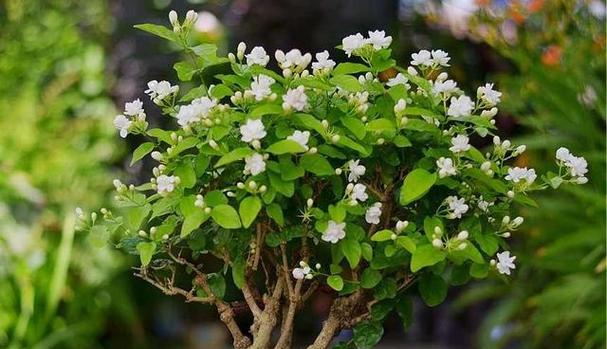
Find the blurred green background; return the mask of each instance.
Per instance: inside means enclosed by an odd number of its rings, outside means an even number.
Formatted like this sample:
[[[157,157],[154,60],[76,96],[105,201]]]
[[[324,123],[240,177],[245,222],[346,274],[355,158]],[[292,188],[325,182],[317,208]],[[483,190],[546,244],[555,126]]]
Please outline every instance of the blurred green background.
[[[588,348],[605,348],[605,264],[605,165],[606,92],[605,87],[605,2],[601,0],[336,0],[330,1],[256,0],[0,0],[0,348],[227,348],[226,336],[211,309],[167,297],[129,275],[133,259],[74,230],[76,206],[87,212],[110,204],[112,178],[138,182],[151,164],[128,167],[127,149],[133,149],[138,140],[121,141],[112,126],[113,115],[128,101],[141,97],[148,80],[175,79],[171,61],[176,57],[171,48],[131,27],[144,22],[166,24],[168,10],[198,10],[197,34],[200,41],[216,43],[224,53],[241,42],[265,46],[267,50],[297,48],[314,53],[337,45],[346,34],[382,28],[395,38],[393,48],[399,63],[406,64],[411,53],[423,48],[442,48],[453,56],[451,73],[469,93],[486,81],[493,81],[504,94],[497,120],[504,136],[528,145],[529,153],[518,162],[537,168],[549,168],[556,148],[565,146],[589,160],[589,183],[539,197],[540,208],[521,213],[528,219],[512,241],[520,263],[510,284],[497,280],[474,282],[451,292],[446,303],[430,310],[416,303],[414,326],[405,334],[397,323],[386,323],[386,336],[379,348]],[[297,337],[303,342],[321,324],[317,312],[327,306],[327,300],[318,296],[311,310],[299,319]],[[146,109],[151,125],[162,124],[158,113],[146,99]]]

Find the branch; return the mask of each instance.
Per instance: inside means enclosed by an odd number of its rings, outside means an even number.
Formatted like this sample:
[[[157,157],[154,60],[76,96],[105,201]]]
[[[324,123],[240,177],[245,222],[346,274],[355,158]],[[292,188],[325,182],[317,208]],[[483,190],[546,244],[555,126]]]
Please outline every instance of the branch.
[[[160,290],[167,295],[180,295],[184,296],[187,302],[211,303],[211,300],[207,297],[200,297],[194,296],[194,288],[189,291],[187,291],[181,288],[174,286],[172,281],[164,284],[152,277],[147,275],[146,269],[139,269],[139,273],[134,273],[135,276],[140,278],[154,286]]]

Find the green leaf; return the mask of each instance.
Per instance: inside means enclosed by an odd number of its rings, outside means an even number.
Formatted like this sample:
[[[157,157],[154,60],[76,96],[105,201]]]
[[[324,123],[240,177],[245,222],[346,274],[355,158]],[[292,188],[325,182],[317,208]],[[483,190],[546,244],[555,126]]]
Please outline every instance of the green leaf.
[[[383,133],[390,132],[395,132],[396,130],[395,124],[390,120],[385,118],[380,118],[371,121],[367,124],[367,128],[372,131]]]
[[[216,85],[211,89],[210,94],[213,97],[219,100],[227,96],[232,96],[233,92],[229,87],[223,84],[218,84],[220,85]]]
[[[283,226],[284,224],[284,217],[282,209],[277,203],[273,203],[267,206],[266,207],[266,212],[269,217],[276,222],[279,226]]]
[[[488,276],[489,266],[487,263],[479,264],[473,263],[470,268],[470,276],[471,276],[478,279],[482,279]]]
[[[412,144],[409,139],[402,135],[396,135],[398,136],[394,137],[393,142],[397,147],[402,148],[407,147],[411,147],[412,145]]]
[[[365,137],[366,133],[365,125],[360,119],[352,117],[345,117],[341,119],[341,123],[349,130],[350,130],[355,137],[359,139],[363,139]]]
[[[427,274],[422,277],[419,283],[418,288],[420,292],[421,297],[426,304],[431,307],[438,305],[444,301],[447,295],[447,285],[445,281],[440,276],[433,274]]]
[[[177,73],[178,78],[182,81],[190,81],[195,73],[196,73],[196,70],[190,63],[186,62],[179,62],[175,64],[174,64],[173,68]]]
[[[141,242],[137,244],[136,248],[139,253],[142,266],[147,266],[151,261],[156,249],[156,243],[154,242]]]
[[[295,186],[293,181],[286,181],[281,178],[281,176],[270,172],[268,175],[272,188],[283,195],[287,197],[292,197],[295,191]]]
[[[145,142],[140,145],[134,150],[130,165],[131,166],[153,150],[155,145],[151,142]]]
[[[488,255],[490,256],[494,255],[497,251],[499,247],[498,240],[496,236],[492,234],[479,234],[474,236],[475,240],[479,245],[481,249]]]
[[[253,222],[261,209],[262,205],[261,200],[256,196],[249,196],[244,199],[240,202],[239,211],[243,226],[243,227],[248,228]]]
[[[233,263],[232,268],[232,277],[235,285],[240,289],[241,289],[245,282],[245,265],[246,267],[244,260],[238,260]]]
[[[92,246],[96,248],[101,248],[105,246],[108,242],[110,238],[110,232],[107,226],[103,225],[94,225],[91,229],[88,238]]]
[[[309,114],[302,113],[298,113],[293,116],[296,122],[304,128],[310,130],[314,130],[320,134],[324,134],[327,132],[322,125],[321,121]]]
[[[417,246],[414,253],[412,255],[411,263],[410,267],[412,272],[416,272],[425,267],[434,265],[444,260],[446,256],[445,252],[434,247],[430,244],[422,244],[424,245]]]
[[[209,192],[204,195],[204,200],[205,204],[211,207],[214,207],[223,204],[227,204],[228,200],[226,196],[219,190],[215,190]]]
[[[399,236],[396,241],[396,244],[401,247],[405,249],[412,254],[415,252],[416,248],[415,242],[410,237],[406,236]]]
[[[238,214],[234,208],[226,204],[222,204],[217,206],[212,209],[211,216],[216,223],[220,226],[226,229],[237,229],[241,227],[241,223]]]
[[[318,154],[307,154],[302,156],[299,163],[305,170],[314,174],[318,176],[330,176],[335,174],[335,171],[329,162],[322,155]]]
[[[408,329],[411,325],[413,320],[413,304],[410,296],[402,295],[396,302],[396,310],[403,324],[404,330]]]
[[[204,213],[204,212],[201,208],[195,207],[196,209],[191,212],[190,214],[186,215],[182,225],[180,234],[181,238],[188,236],[192,231],[196,229],[210,217],[209,215]]]
[[[381,280],[382,278],[382,274],[378,271],[370,268],[366,268],[363,272],[361,276],[361,287],[366,289],[370,289],[375,287]]]
[[[343,289],[344,283],[344,282],[341,276],[337,275],[332,275],[327,278],[327,284],[332,288],[337,291],[341,291]]]
[[[345,136],[340,136],[340,138],[337,144],[355,150],[365,157],[369,155],[370,153],[367,149],[358,143],[349,138]]]
[[[436,181],[437,177],[436,173],[430,173],[424,169],[418,168],[409,173],[406,177],[400,192],[399,200],[401,205],[406,205],[420,198],[426,194],[434,184]]]
[[[358,79],[350,75],[338,75],[331,78],[329,82],[347,91],[352,92],[360,92],[364,90],[363,86],[359,83]]]
[[[139,229],[145,218],[147,217],[151,210],[151,205],[148,204],[140,206],[134,206],[125,208],[123,218],[124,224],[131,232],[136,233]]]
[[[445,231],[444,226],[442,221],[440,218],[436,217],[429,217],[429,216],[424,218],[424,231],[427,238],[429,242],[433,242],[433,235],[435,234],[434,230],[435,230],[437,226],[441,231],[443,234]]]
[[[171,41],[176,42],[178,38],[177,34],[170,29],[166,27],[160,25],[150,24],[138,24],[133,26],[138,29],[139,29]]]
[[[226,287],[226,283],[224,277],[219,273],[213,273],[208,275],[208,281],[209,287],[214,296],[220,299],[222,299],[225,295]]]
[[[386,229],[385,229],[375,233],[371,238],[372,241],[380,242],[382,241],[386,241],[390,240],[393,233],[393,231]]]
[[[242,159],[252,154],[253,150],[247,147],[240,147],[242,148],[237,148],[222,156],[217,162],[214,167],[217,168],[225,165]]]
[[[180,185],[185,188],[189,188],[193,187],[196,183],[197,178],[195,173],[194,166],[192,162],[183,162],[178,165],[179,166],[175,169],[174,174],[179,177],[180,181]]]
[[[346,258],[351,268],[355,268],[358,264],[360,260],[362,251],[361,252],[361,247],[359,243],[355,239],[349,238],[345,238],[340,241],[339,244],[342,252]]]
[[[250,117],[256,118],[265,115],[272,115],[284,113],[281,105],[273,104],[266,104],[257,107],[250,112]]]
[[[333,75],[355,74],[356,73],[367,72],[371,69],[367,66],[359,63],[345,62],[337,65],[333,71]]]
[[[302,147],[299,143],[292,140],[282,140],[270,145],[267,149],[267,151],[273,154],[277,155],[286,154],[301,153],[306,151],[304,147]]]
[[[370,262],[373,258],[373,249],[371,245],[365,242],[361,243],[361,248],[362,256],[366,261]]]
[[[367,321],[359,323],[355,326],[353,330],[354,334],[353,341],[357,349],[370,349],[376,346],[382,338],[384,331],[381,322],[377,321]]]

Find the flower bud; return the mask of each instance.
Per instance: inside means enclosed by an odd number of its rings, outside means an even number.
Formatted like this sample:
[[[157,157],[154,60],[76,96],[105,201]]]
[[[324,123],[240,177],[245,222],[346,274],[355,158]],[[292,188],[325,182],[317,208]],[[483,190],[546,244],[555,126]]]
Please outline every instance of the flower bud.
[[[503,225],[507,225],[510,221],[510,217],[506,215],[506,216],[503,217],[502,222]]]
[[[459,232],[457,236],[457,240],[465,240],[467,239],[469,235],[468,231],[464,230],[460,232]]]
[[[511,142],[508,140],[504,140],[502,143],[502,147],[506,149],[509,149],[511,146]]]
[[[409,74],[413,76],[417,76],[418,74],[417,70],[414,67],[410,66],[407,69],[408,74]]]
[[[146,237],[147,235],[147,233],[145,231],[141,230],[139,230],[138,235],[141,237]]]
[[[308,198],[306,204],[308,208],[311,208],[313,206],[314,200],[312,198]]]
[[[239,60],[243,60],[246,49],[246,45],[244,42],[240,42],[237,47],[237,55],[236,55]]]
[[[467,245],[466,243],[461,243],[457,248],[459,249],[457,250],[462,250],[466,249]]]
[[[436,81],[440,82],[444,82],[447,78],[448,76],[446,72],[443,72],[441,73],[437,76]]]
[[[212,210],[210,207],[206,207],[204,210],[205,214],[210,214]]]
[[[443,246],[443,242],[439,239],[435,239],[432,241],[432,245],[436,248],[442,248]]]
[[[353,183],[349,183],[346,188],[346,193],[348,193],[348,194],[352,192],[354,187],[354,184]]]
[[[308,151],[308,153],[312,154],[316,154],[318,151],[319,150],[315,147],[311,147]]]
[[[515,194],[514,191],[511,190],[507,192],[507,196],[510,198],[514,198]]]
[[[230,62],[235,63],[236,61],[236,56],[234,54],[230,52],[229,54],[228,52],[228,58]]]
[[[496,107],[494,107],[489,110],[483,110],[481,113],[481,117],[490,118],[494,117],[497,114],[498,110]]]
[[[335,174],[339,176],[340,175],[342,174],[343,170],[340,168],[336,168],[335,170]]]
[[[256,139],[252,141],[251,144],[252,145],[254,149],[259,149],[261,146],[260,141]]]
[[[383,145],[385,143],[385,139],[384,138],[380,138],[377,140],[377,144],[379,145]]]
[[[318,262],[315,266],[315,267],[317,270],[321,268],[321,264],[319,263]]]
[[[390,237],[392,241],[393,240],[396,240],[398,236],[396,235],[398,234],[392,233]]]
[[[155,160],[158,161],[162,161],[163,159],[163,154],[158,151],[154,151],[151,153],[151,157]]]
[[[399,115],[400,114],[406,109],[407,104],[405,100],[403,99],[399,99],[397,103],[395,104],[394,109],[395,114]]]
[[[336,143],[339,142],[340,138],[340,135],[336,135],[338,134],[334,135],[331,138],[332,143]]]
[[[498,136],[494,136],[493,139],[493,144],[495,145],[499,145],[501,144],[500,137]]]
[[[397,232],[401,232],[405,229],[406,229],[409,224],[409,222],[407,221],[402,221],[398,220],[396,224],[396,230]]]
[[[176,11],[172,10],[169,13],[169,20],[171,24],[173,27],[177,27],[179,26],[178,15]]]
[[[259,192],[261,193],[265,193],[267,190],[267,186],[265,185],[263,185],[259,187]]]
[[[186,22],[191,25],[192,24],[196,21],[198,17],[198,13],[197,12],[193,10],[189,10],[186,14]]]
[[[519,226],[524,222],[524,218],[520,216],[517,216],[512,222],[512,226],[515,228]]]
[[[162,237],[163,240],[168,240],[169,239],[169,235],[168,234],[164,234]]]
[[[329,124],[327,120],[325,119],[324,118],[321,122],[321,123],[323,127],[323,128],[327,129],[329,126]]]
[[[481,170],[485,172],[489,170],[491,167],[491,163],[490,161],[486,161],[482,163],[480,169],[481,167]]]
[[[254,190],[255,189],[257,188],[257,183],[255,181],[251,180],[248,185],[250,189]]]
[[[434,233],[439,236],[442,235],[442,230],[439,226],[435,226],[434,229]]]

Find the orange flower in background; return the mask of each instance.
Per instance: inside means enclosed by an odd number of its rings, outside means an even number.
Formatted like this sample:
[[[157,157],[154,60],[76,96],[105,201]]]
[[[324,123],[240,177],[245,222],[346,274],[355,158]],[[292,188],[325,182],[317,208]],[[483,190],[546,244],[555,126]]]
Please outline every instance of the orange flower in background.
[[[547,66],[554,66],[559,65],[562,54],[562,49],[560,46],[556,45],[550,45],[543,53],[541,59],[542,63]]]
[[[517,1],[518,2],[513,2],[509,8],[508,9],[508,17],[514,21],[515,23],[520,24],[524,23],[527,17],[528,16],[524,13],[523,13],[521,4]]]
[[[534,13],[538,12],[542,9],[544,4],[544,0],[533,0],[528,4],[527,8],[530,13]]]

